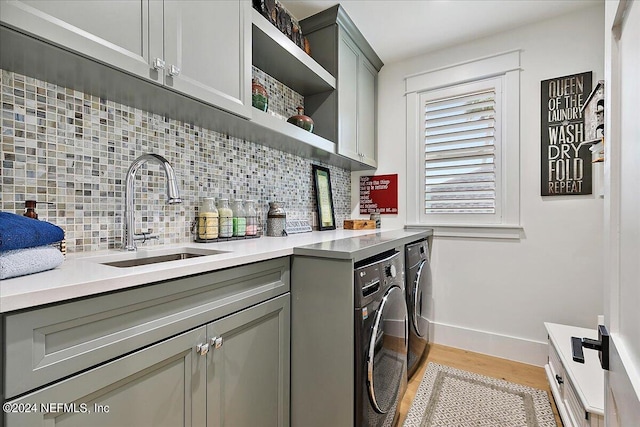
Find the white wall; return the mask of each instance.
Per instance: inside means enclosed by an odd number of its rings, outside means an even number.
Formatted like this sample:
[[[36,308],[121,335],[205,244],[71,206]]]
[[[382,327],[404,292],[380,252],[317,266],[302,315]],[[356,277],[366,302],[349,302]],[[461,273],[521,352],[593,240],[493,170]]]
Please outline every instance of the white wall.
[[[406,205],[406,151],[404,76],[515,49],[522,49],[521,98],[521,224],[524,230],[520,240],[436,238],[433,247],[434,299],[435,309],[433,341],[449,345],[540,365],[544,364],[546,351],[544,321],[595,328],[597,315],[602,313],[603,200],[595,196],[540,197],[540,80],[593,70],[593,82],[603,78],[604,46],[604,5],[587,9],[462,45],[384,66],[379,77],[378,147],[379,167],[375,174],[397,173],[399,182],[399,216],[382,216],[383,227],[402,227],[405,221]],[[358,172],[352,175],[352,217],[358,217]]]

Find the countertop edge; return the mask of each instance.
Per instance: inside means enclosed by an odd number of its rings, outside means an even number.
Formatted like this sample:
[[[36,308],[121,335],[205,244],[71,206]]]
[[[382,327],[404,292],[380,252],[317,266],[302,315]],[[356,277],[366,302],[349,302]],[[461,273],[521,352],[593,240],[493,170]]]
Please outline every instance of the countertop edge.
[[[0,285],[0,313],[6,313],[113,292],[162,281],[220,270],[282,257],[305,253],[328,258],[359,259],[366,258],[368,253],[383,251],[387,246],[394,247],[418,240],[431,234],[429,230],[378,229],[372,230],[341,230],[317,232],[294,235],[284,238],[264,238],[224,243],[200,244],[192,242],[152,247],[143,250],[160,250],[181,247],[191,247],[216,249],[229,252],[212,258],[202,257],[168,263],[121,269],[104,265],[96,261],[101,258],[110,258],[124,255],[119,251],[100,251],[69,254],[61,267],[52,270],[2,281]],[[314,245],[329,245],[337,241],[344,242],[355,238],[370,240],[369,245],[349,252],[342,250],[318,250]]]
[[[300,247],[293,248],[293,256],[303,256],[336,259],[359,261],[375,255],[379,253],[399,247],[428,237],[432,235],[431,230],[403,230],[396,233],[379,233],[388,236],[389,240],[384,240],[360,247],[350,244],[352,242],[358,242],[357,238],[342,239],[329,242],[318,243]],[[362,235],[360,239],[370,237]]]

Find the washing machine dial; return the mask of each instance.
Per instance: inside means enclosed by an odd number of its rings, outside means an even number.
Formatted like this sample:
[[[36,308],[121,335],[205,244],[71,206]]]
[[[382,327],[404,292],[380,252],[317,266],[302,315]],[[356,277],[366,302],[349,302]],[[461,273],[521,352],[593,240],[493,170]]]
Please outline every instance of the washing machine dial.
[[[385,267],[385,273],[387,277],[395,278],[397,273],[395,265],[391,264],[391,265]]]

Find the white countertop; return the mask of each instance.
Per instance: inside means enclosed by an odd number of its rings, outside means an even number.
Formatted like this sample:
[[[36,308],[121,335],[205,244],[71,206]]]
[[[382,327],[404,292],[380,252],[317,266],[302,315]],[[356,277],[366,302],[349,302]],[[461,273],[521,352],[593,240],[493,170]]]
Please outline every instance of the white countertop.
[[[295,248],[330,241],[368,235],[379,235],[382,240],[389,231],[395,236],[398,232],[408,235],[412,233],[417,235],[421,231],[384,230],[338,230],[295,234],[285,237],[263,237],[251,239],[211,243],[189,243],[144,247],[140,246],[137,252],[129,253],[115,250],[74,253],[68,254],[62,266],[50,271],[0,281],[0,312],[8,312],[112,291],[121,290],[135,286],[262,261],[279,257],[292,255]],[[101,264],[105,262],[147,256],[153,253],[160,255],[177,248],[210,249],[227,252],[209,256],[204,256],[175,261],[122,268]]]

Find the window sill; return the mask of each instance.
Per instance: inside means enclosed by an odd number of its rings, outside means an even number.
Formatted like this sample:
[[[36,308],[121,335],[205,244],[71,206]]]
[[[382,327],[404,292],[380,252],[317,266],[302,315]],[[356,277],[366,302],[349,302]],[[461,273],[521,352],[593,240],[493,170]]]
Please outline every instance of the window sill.
[[[424,229],[433,229],[433,237],[453,237],[472,238],[495,239],[514,239],[518,240],[524,237],[524,230],[522,226],[516,225],[466,225],[416,224],[407,224],[404,228],[409,230]]]

